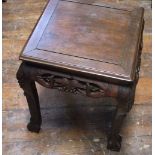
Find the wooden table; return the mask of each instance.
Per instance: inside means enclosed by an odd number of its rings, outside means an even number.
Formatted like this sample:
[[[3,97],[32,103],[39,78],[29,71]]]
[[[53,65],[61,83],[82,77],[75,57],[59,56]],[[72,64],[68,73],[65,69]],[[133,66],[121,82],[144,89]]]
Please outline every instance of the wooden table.
[[[101,5],[90,2],[92,1],[68,0],[50,0],[22,52],[20,56],[22,63],[17,73],[17,78],[20,85],[23,89],[28,103],[31,116],[30,121],[27,127],[31,132],[39,132],[41,124],[41,116],[38,96],[35,81],[48,88],[55,88],[59,90],[77,94],[85,95],[89,97],[108,97],[115,98],[117,102],[116,107],[117,109],[110,128],[107,134],[108,142],[107,148],[114,151],[120,151],[122,138],[119,134],[123,119],[130,110],[134,102],[135,89],[139,78],[140,62],[140,57],[142,49],[142,35],[144,24],[143,14],[145,9],[141,8],[125,7],[106,4]]]

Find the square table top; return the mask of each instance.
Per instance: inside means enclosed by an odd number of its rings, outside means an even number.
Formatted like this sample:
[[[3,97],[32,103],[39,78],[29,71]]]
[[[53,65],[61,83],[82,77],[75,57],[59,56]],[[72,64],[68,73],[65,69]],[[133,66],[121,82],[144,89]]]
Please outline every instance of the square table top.
[[[21,60],[52,66],[67,70],[70,72],[74,71],[99,76],[104,79],[105,78],[117,79],[121,81],[131,82],[134,80],[136,56],[137,56],[139,40],[141,33],[143,18],[143,8],[123,7],[115,5],[91,3],[91,0],[84,1],[80,0],[50,0],[46,7],[36,26],[22,52],[20,56]]]

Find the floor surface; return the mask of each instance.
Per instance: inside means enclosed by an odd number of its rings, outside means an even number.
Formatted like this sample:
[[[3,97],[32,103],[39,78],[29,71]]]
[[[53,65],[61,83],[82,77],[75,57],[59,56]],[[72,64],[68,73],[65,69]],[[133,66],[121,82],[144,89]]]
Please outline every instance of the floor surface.
[[[109,104],[107,99],[94,99],[62,93],[55,90],[49,90],[38,85],[37,86],[39,92],[42,116],[43,118],[42,130],[39,134],[28,132],[25,125],[28,123],[30,117],[26,100],[21,89],[20,88],[15,77],[18,68],[21,62],[18,59],[19,54],[32,30],[44,7],[48,0],[8,0],[8,3],[3,3],[3,154],[6,155],[151,155],[151,124],[151,97],[152,83],[151,72],[152,68],[151,63],[152,58],[151,55],[152,50],[151,47],[151,13],[152,15],[151,6],[151,1],[147,0],[93,0],[93,2],[101,3],[105,1],[129,5],[135,5],[145,7],[145,19],[144,42],[144,46],[142,54],[142,62],[139,82],[136,91],[135,104],[125,120],[121,133],[123,139],[121,152],[111,152],[106,149],[106,139],[104,131],[106,131],[108,124],[106,118],[110,116],[114,110],[114,106],[106,106]]]

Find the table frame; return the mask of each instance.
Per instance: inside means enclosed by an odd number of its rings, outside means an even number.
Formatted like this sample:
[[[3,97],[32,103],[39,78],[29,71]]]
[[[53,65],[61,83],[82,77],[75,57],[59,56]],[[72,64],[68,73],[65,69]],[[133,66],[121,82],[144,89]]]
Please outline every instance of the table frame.
[[[134,81],[132,83],[124,85],[125,84],[118,84],[112,83],[105,81],[101,81],[87,78],[81,75],[80,77],[80,72],[77,74],[72,73],[71,75],[64,71],[60,71],[56,70],[50,66],[42,65],[26,61],[22,62],[17,73],[17,77],[20,87],[24,90],[24,94],[27,100],[31,116],[30,121],[27,126],[28,130],[34,132],[39,132],[41,127],[42,122],[40,108],[38,95],[36,87],[34,82],[37,82],[43,86],[49,88],[72,93],[77,94],[85,95],[89,97],[108,97],[115,98],[117,101],[116,110],[115,114],[113,118],[112,125],[107,134],[108,142],[107,148],[113,151],[120,151],[122,139],[120,135],[119,135],[123,120],[128,112],[131,110],[134,100],[136,85],[138,81],[139,77],[140,66],[141,60],[141,55],[143,43],[143,36],[142,38],[143,28],[142,30],[141,37],[139,47],[138,57],[136,63],[136,72]],[[144,28],[144,23],[143,26]]]

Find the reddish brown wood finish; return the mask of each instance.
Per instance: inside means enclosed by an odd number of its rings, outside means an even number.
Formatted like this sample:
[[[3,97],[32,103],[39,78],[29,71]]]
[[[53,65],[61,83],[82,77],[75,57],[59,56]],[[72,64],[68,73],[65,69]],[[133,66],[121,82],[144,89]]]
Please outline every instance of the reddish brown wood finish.
[[[83,73],[88,74],[92,74],[99,77],[104,80],[108,78],[108,80],[114,81],[127,82],[125,83],[133,82],[135,75],[135,65],[138,48],[139,40],[141,31],[141,27],[143,20],[143,8],[122,8],[115,6],[110,7],[105,4],[101,6],[94,4],[85,3],[85,4],[77,2],[69,1],[50,0],[47,7],[30,38],[28,43],[25,48],[21,54],[20,59],[23,60],[30,61],[35,63],[39,63],[66,69],[69,71],[74,71]]]
[[[86,1],[89,3],[84,3],[80,1],[50,0],[44,12],[20,56],[23,61],[17,73],[17,78],[20,85],[23,89],[29,106],[31,117],[30,122],[27,127],[31,132],[39,132],[42,121],[37,91],[35,85],[35,81],[45,87],[73,93],[85,95],[89,97],[111,97],[116,99],[116,111],[107,134],[108,138],[108,143],[107,148],[114,151],[120,151],[122,138],[119,134],[123,120],[126,115],[130,110],[134,102],[135,89],[139,78],[139,73],[141,60],[142,42],[143,38],[142,36],[144,24],[143,16],[144,8],[124,8],[107,4],[100,6],[96,4],[90,4],[91,0]]]

